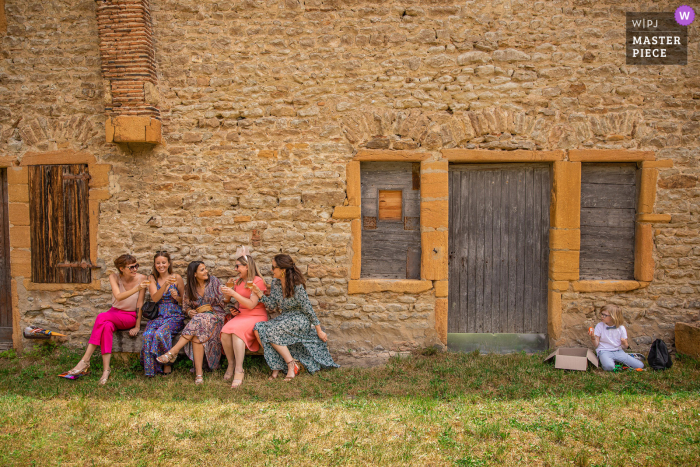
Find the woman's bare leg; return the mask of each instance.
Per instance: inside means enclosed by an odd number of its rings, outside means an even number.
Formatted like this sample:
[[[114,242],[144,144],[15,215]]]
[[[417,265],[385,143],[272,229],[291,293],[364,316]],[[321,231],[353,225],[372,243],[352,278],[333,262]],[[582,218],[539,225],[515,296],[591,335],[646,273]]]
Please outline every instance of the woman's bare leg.
[[[288,369],[286,378],[290,379],[295,377],[294,366],[295,365],[294,360],[287,346],[284,346],[271,343],[272,346],[279,354],[288,365]]]
[[[203,360],[205,352],[204,351],[204,347],[196,337],[192,340],[193,356],[195,368],[195,376],[203,375]]]
[[[235,366],[234,351],[232,340],[233,334],[221,333],[221,340],[222,346],[228,362],[228,366],[224,376],[225,381],[229,379],[233,376]]]
[[[243,363],[245,355],[246,346],[244,341],[234,334],[231,335],[233,350],[235,357],[235,373],[243,373]]]

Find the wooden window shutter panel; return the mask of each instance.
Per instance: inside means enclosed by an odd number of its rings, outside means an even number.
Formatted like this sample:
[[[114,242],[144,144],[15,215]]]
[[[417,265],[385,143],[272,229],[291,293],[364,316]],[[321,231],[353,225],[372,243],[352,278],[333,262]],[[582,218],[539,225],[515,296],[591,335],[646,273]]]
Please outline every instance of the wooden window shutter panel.
[[[42,283],[91,283],[89,232],[88,188],[89,176],[86,165],[48,165],[30,167],[30,205],[32,281]]]

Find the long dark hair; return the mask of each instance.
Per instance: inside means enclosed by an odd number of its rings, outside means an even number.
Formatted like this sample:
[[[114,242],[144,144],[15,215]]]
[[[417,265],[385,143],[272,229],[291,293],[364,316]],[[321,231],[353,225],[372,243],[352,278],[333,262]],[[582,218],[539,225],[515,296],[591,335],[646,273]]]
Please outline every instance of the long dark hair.
[[[279,254],[274,257],[274,261],[279,268],[283,269],[285,273],[284,279],[284,297],[289,298],[293,296],[296,285],[302,285],[305,289],[305,280],[300,270],[296,266],[294,262],[290,256],[286,254]]]
[[[168,269],[168,274],[173,274],[172,267],[172,263],[170,255],[167,251],[162,250],[156,252],[153,259],[153,275],[156,280],[160,278],[160,274],[157,270],[155,266],[155,262],[158,257],[163,257],[167,259],[169,264]]]
[[[199,265],[204,264],[202,261],[193,261],[188,264],[187,270],[187,283],[185,287],[185,293],[189,301],[195,300],[198,296],[196,290],[196,285],[197,281],[195,277]],[[208,283],[209,279],[205,282]]]

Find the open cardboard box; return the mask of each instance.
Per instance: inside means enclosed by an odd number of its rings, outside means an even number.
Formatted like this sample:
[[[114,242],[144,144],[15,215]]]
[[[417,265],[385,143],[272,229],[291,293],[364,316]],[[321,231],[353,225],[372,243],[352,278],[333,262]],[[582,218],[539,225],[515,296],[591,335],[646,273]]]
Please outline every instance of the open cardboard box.
[[[543,360],[546,362],[554,357],[555,364],[555,368],[562,369],[586,371],[588,367],[589,360],[595,367],[599,367],[598,359],[595,353],[591,349],[585,348],[559,348]]]

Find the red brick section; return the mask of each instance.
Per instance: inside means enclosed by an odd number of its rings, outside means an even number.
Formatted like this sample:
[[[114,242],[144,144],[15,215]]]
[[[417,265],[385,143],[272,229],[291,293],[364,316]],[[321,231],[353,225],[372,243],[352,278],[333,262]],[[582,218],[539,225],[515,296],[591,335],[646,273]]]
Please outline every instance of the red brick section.
[[[96,4],[103,77],[111,83],[112,105],[106,107],[107,116],[122,116],[126,115],[160,117],[160,110],[152,104],[146,102],[144,84],[149,82],[156,86],[157,82],[155,55],[149,0],[98,0]]]

